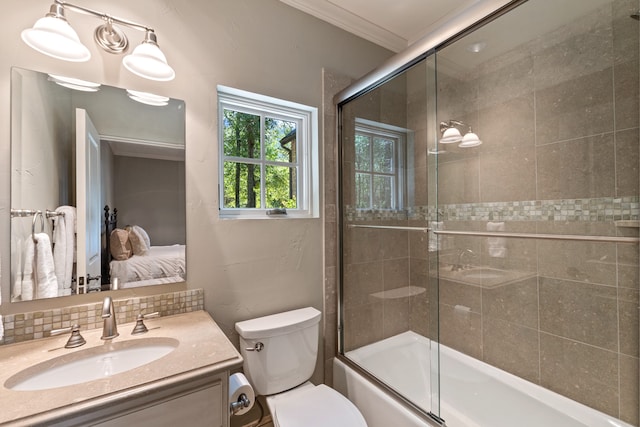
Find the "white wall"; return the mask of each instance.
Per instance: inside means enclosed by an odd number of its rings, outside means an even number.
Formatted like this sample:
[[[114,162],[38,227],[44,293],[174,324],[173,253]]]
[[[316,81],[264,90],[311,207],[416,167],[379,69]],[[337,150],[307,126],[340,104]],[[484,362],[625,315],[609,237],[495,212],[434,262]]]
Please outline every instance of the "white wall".
[[[82,5],[151,26],[156,30],[159,43],[177,74],[173,82],[156,83],[133,76],[121,66],[121,58],[99,51],[92,39],[92,32],[100,20],[72,12],[67,12],[67,17],[91,52],[93,57],[88,63],[74,64],[48,58],[27,47],[20,39],[20,33],[48,11],[51,2],[41,0],[22,0],[19,6],[4,11],[0,32],[3,42],[0,48],[0,225],[0,252],[2,256],[2,271],[8,271],[9,230],[9,115],[10,67],[15,66],[66,75],[116,86],[142,90],[186,100],[187,271],[189,288],[204,288],[206,308],[230,336],[236,321],[283,310],[309,305],[321,309],[323,302],[323,269],[322,220],[220,220],[218,216],[217,119],[216,85],[221,84],[317,107],[321,111],[321,69],[325,67],[353,77],[361,76],[389,57],[392,53],[273,0],[76,0]],[[38,307],[84,302],[93,296],[78,296],[73,299],[4,305],[0,309],[4,313],[30,311]],[[8,301],[8,274],[2,274],[2,301]],[[142,33],[126,29],[133,47],[142,40]]]

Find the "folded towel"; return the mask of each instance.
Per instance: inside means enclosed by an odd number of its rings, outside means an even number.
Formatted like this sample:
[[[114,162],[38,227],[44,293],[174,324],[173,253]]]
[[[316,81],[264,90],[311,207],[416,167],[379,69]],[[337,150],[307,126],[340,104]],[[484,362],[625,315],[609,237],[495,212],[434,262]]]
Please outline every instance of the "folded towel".
[[[2,315],[0,315],[0,339],[1,341],[4,337],[4,329]],[[0,293],[0,306],[2,301],[1,298],[1,291]],[[1,274],[1,270],[0,273],[0,277],[2,277]]]
[[[76,208],[71,206],[59,206],[55,212],[63,214],[53,218],[55,226],[53,238],[55,244],[53,252],[55,271],[59,289],[71,289],[71,283],[75,252],[75,236]]]
[[[35,254],[35,245],[32,237],[25,240],[24,253],[24,268],[22,274],[22,279],[19,286],[20,291],[19,295],[22,301],[32,300],[34,296],[34,289],[33,274]]]
[[[506,238],[498,237],[491,237],[487,239],[487,245],[488,253],[490,257],[495,257],[502,258],[506,257],[507,250],[506,245]],[[505,222],[487,222],[487,231],[505,231]]]
[[[43,298],[49,298],[58,296],[58,284],[55,272],[53,256],[51,248],[51,242],[49,236],[45,233],[38,233],[34,235],[35,243],[35,269],[34,274],[36,286],[36,296],[38,299]]]
[[[439,231],[444,229],[444,223],[441,221],[431,221],[429,227],[431,231],[429,231],[429,235],[428,250],[430,252],[434,252],[444,248],[442,248],[442,236],[436,235],[433,231]]]
[[[23,260],[24,252],[24,243],[19,233],[14,228],[13,221],[11,225],[12,228],[11,233],[12,233],[11,244],[11,280],[12,284],[11,289],[12,291],[11,296],[11,300],[20,300],[22,289]]]

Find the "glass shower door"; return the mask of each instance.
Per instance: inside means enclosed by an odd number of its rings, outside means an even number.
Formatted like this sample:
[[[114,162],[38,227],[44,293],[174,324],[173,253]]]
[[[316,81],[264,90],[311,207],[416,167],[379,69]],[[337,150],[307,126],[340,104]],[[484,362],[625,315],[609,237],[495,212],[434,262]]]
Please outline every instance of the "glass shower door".
[[[435,102],[428,97],[435,94],[435,68],[431,60],[425,59],[370,91],[340,106],[341,131],[340,136],[341,168],[340,193],[342,225],[341,239],[342,255],[341,305],[343,323],[341,336],[343,354],[421,412],[439,414],[438,374],[437,275],[432,269],[437,266],[437,243],[428,231],[431,222],[435,222],[435,195],[430,194],[435,187],[435,174],[428,169],[435,161],[426,157],[429,144],[433,145],[436,135],[428,121],[435,118]]]
[[[530,0],[482,27],[437,50],[437,122],[441,125],[437,155],[438,211],[442,224],[443,249],[439,254],[440,343],[448,352],[493,372],[514,375],[528,389],[549,391],[598,411],[612,424],[638,426],[638,286],[639,272],[638,231],[640,182],[639,125],[639,43],[638,1],[549,2],[544,0]],[[461,420],[468,417],[481,426],[501,426],[497,417],[506,418],[517,394],[485,389],[473,381],[478,372],[457,379],[461,371],[452,365],[441,365],[441,400],[451,407]],[[562,412],[558,403],[548,404],[549,413]],[[574,416],[554,425],[574,425]],[[459,399],[462,389],[470,399]],[[525,406],[541,400],[530,399]]]

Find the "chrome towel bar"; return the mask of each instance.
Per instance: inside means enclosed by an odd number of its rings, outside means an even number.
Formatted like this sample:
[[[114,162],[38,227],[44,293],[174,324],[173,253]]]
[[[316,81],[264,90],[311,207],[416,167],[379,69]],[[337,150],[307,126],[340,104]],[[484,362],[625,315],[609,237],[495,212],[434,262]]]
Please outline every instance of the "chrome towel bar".
[[[640,243],[640,238],[634,237],[604,236],[574,235],[552,234],[522,233],[498,232],[457,231],[441,230],[439,231],[434,231],[434,234],[439,235],[466,236],[489,237],[517,238],[551,240],[561,240],[578,241],[608,243]]]

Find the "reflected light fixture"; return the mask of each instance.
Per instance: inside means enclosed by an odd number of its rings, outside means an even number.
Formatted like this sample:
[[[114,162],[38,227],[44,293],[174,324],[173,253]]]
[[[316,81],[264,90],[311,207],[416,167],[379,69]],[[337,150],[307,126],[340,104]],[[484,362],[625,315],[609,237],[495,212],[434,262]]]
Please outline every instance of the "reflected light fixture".
[[[113,54],[122,54],[127,51],[129,43],[125,33],[114,24],[125,26],[145,32],[145,37],[141,44],[123,59],[123,65],[131,72],[141,77],[157,81],[169,81],[175,77],[175,72],[168,64],[165,56],[159,48],[154,30],[149,27],[80,6],[74,5],[61,0],[54,0],[49,12],[35,23],[33,27],[22,31],[21,36],[26,44],[41,53],[58,59],[75,62],[87,62],[91,57],[90,51],[82,42],[65,17],[65,10],[70,10],[102,19],[105,23],[97,27],[94,33],[94,40],[103,50]]]
[[[157,95],[151,93],[138,91],[127,89],[127,94],[131,99],[141,103],[153,106],[164,106],[168,105],[169,101],[169,97]]]
[[[460,143],[458,146],[464,148],[468,148],[478,146],[482,144],[482,142],[476,134],[472,131],[471,126],[469,126],[468,132],[465,134]]]
[[[440,123],[440,132],[442,133],[442,137],[438,142],[442,144],[459,143],[458,146],[462,148],[468,148],[478,146],[482,144],[482,142],[477,135],[472,130],[471,126],[464,123],[458,120],[448,120],[450,121]],[[467,127],[468,131],[463,137],[458,128],[458,126],[463,126]]]
[[[48,74],[48,80],[53,82],[61,86],[75,90],[87,92],[97,92],[101,85],[97,83],[64,76],[52,74]]]
[[[467,51],[474,53],[478,53],[485,49],[487,47],[487,43],[483,41],[479,41],[471,44],[466,47]]]

